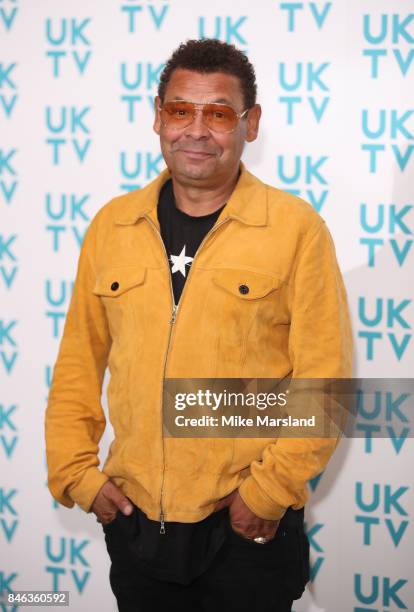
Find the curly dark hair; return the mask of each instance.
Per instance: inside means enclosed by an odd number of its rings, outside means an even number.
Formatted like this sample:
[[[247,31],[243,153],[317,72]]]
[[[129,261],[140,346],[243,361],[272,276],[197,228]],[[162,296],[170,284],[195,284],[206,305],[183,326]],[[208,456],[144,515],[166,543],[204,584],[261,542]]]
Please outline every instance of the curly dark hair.
[[[192,39],[182,44],[175,50],[162,71],[158,88],[158,96],[163,102],[167,86],[171,78],[173,71],[179,68],[190,70],[201,73],[210,73],[219,72],[239,77],[245,108],[251,108],[256,102],[257,88],[254,68],[245,54],[232,45],[220,41],[216,39]]]

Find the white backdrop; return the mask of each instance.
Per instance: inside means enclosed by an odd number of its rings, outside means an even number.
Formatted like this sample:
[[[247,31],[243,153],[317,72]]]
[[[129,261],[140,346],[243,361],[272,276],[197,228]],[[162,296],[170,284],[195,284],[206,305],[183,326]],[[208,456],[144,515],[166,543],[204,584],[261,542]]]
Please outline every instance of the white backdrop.
[[[100,525],[78,508],[69,510],[54,503],[47,488],[43,425],[47,394],[84,232],[94,213],[112,197],[145,184],[163,168],[156,135],[152,131],[152,105],[162,64],[181,40],[203,36],[221,38],[245,50],[256,67],[263,114],[260,138],[246,148],[244,159],[249,169],[270,184],[295,192],[313,204],[326,221],[333,235],[349,296],[356,344],[356,377],[414,377],[412,329],[413,321],[414,17],[406,0],[307,1],[186,0],[0,0],[0,590],[59,589],[71,591],[71,610],[111,612],[117,609],[108,581],[109,562]],[[412,565],[413,537],[413,434],[396,415],[394,439],[344,441],[322,477],[312,483],[312,499],[305,512],[312,557],[312,579],[295,612],[389,612],[414,609]],[[104,457],[113,432],[108,424],[101,448]],[[413,410],[412,397],[401,408]]]

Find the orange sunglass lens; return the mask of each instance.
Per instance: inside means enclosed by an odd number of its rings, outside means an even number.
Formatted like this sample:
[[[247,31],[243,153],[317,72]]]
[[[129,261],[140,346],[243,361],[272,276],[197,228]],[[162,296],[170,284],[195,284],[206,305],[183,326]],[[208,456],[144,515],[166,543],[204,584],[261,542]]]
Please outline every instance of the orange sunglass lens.
[[[235,112],[231,107],[225,105],[212,103],[203,105],[202,109],[203,119],[206,125],[213,130],[218,131],[230,131],[235,128],[237,121],[237,116]],[[164,104],[161,110],[161,118],[165,125],[172,128],[182,128],[187,126],[193,121],[195,114],[195,105],[189,102],[172,101]]]
[[[237,116],[234,110],[229,106],[218,104],[206,104],[203,111],[206,123],[213,129],[220,131],[226,131],[234,128],[237,121]]]
[[[189,124],[193,120],[194,112],[194,105],[190,103],[184,102],[169,102],[164,104],[161,111],[161,115],[163,119],[169,125],[188,123]]]

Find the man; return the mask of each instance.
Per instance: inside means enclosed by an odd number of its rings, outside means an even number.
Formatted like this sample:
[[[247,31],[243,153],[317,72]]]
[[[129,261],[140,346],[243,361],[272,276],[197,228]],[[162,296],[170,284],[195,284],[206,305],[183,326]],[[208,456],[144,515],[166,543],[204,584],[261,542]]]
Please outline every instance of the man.
[[[309,545],[303,529],[303,508],[307,498],[307,481],[322,472],[337,444],[336,438],[280,439],[168,438],[163,436],[163,383],[166,378],[291,378],[347,377],[351,375],[351,335],[346,296],[332,240],[323,220],[307,202],[258,181],[240,162],[244,144],[257,138],[261,109],[256,102],[255,73],[245,54],[218,40],[193,40],[179,46],[165,66],[155,101],[155,127],[168,170],[146,187],[111,200],[93,219],[83,242],[75,285],[52,382],[46,416],[46,436],[50,491],[67,508],[76,503],[102,523],[111,560],[110,583],[121,611],[174,609],[178,610],[287,612],[308,581]],[[102,471],[98,468],[98,445],[106,423],[100,400],[103,375],[108,364],[111,376],[108,391],[109,415],[115,435]]]

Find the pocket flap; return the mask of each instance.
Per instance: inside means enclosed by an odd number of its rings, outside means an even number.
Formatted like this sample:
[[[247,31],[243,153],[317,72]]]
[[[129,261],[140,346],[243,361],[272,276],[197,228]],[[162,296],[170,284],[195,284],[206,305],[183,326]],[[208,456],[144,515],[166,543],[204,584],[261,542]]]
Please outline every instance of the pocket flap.
[[[240,299],[249,300],[257,299],[265,296],[277,288],[281,285],[281,279],[273,276],[253,271],[238,269],[222,269],[214,271],[213,278],[214,283]]]
[[[92,291],[94,294],[109,297],[116,297],[122,294],[132,288],[143,283],[145,278],[146,269],[134,266],[123,266],[104,269],[98,274],[95,285]]]

